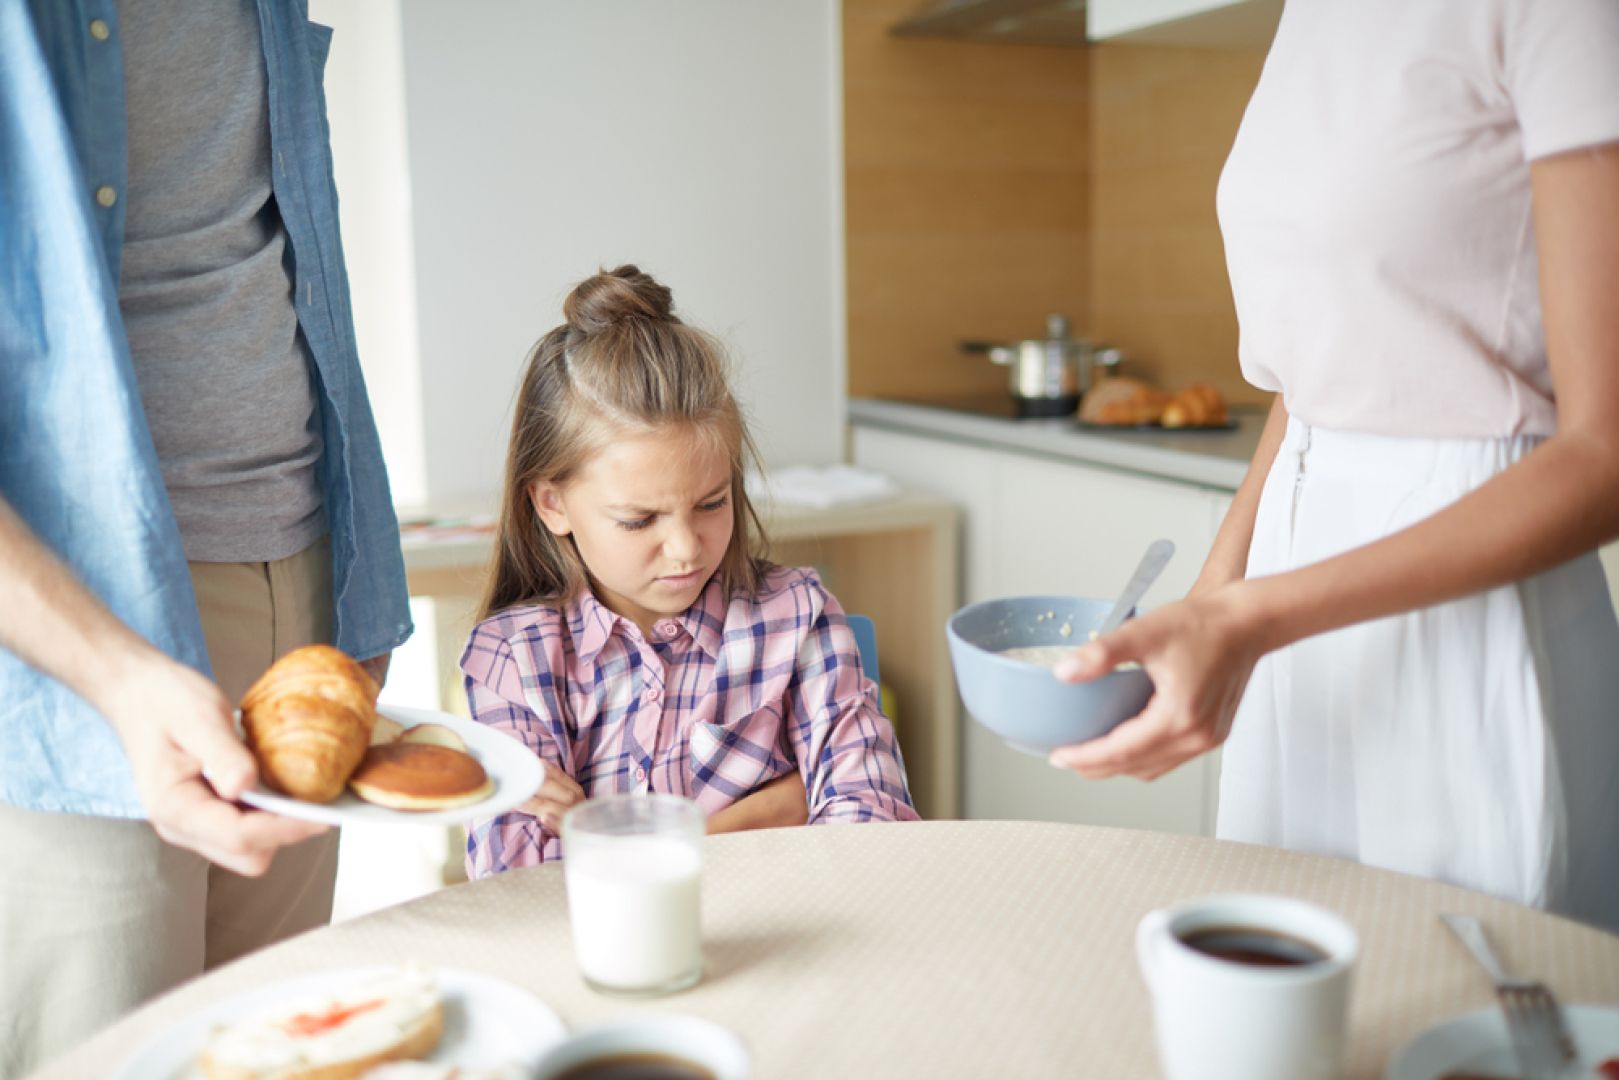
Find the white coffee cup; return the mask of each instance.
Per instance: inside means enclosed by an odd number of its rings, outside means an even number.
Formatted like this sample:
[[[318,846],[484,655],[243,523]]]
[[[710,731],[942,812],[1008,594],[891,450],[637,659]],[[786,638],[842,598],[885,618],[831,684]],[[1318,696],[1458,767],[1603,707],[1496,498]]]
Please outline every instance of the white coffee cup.
[[[1338,1076],[1343,1066],[1352,967],[1358,954],[1358,937],[1349,923],[1325,909],[1293,898],[1259,894],[1228,894],[1198,899],[1147,913],[1136,930],[1138,960],[1152,998],[1160,1062],[1168,1080],[1311,1080]],[[1263,941],[1279,946],[1303,943],[1318,959],[1286,966],[1267,966],[1218,955],[1222,929],[1258,931]]]
[[[562,822],[563,863],[575,957],[582,976],[593,988],[604,993],[640,996],[670,993],[693,985],[702,977],[700,889],[704,816],[694,801],[673,794],[611,795],[592,799],[567,811]]]
[[[641,1014],[605,1023],[569,1036],[543,1056],[534,1073],[535,1080],[552,1080],[588,1063],[609,1061],[627,1055],[654,1055],[667,1057],[706,1069],[717,1080],[749,1080],[751,1071],[748,1053],[740,1039],[725,1027],[696,1017],[673,1014]]]

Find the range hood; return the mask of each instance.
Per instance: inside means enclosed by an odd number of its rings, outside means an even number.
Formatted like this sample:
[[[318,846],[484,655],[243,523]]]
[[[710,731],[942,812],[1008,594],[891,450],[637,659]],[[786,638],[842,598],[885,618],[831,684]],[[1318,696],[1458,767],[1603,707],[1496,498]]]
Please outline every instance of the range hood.
[[[1083,46],[1087,44],[1085,0],[937,0],[933,5],[893,26],[890,31],[897,36],[940,37],[1019,44]]]

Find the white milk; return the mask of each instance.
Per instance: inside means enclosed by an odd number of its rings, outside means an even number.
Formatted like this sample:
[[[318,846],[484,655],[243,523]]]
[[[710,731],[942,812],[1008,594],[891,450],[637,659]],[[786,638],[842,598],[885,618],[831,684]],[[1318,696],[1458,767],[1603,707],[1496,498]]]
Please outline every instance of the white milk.
[[[702,965],[699,902],[701,854],[683,839],[651,836],[622,836],[596,839],[564,855],[564,867],[576,961],[587,981],[612,989],[651,991],[696,979]]]

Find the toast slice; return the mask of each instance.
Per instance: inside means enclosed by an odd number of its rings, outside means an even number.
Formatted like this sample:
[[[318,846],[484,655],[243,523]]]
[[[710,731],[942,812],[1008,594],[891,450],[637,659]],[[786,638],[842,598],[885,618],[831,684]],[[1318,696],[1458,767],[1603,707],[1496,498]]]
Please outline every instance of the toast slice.
[[[432,1051],[443,1034],[443,1003],[435,982],[428,973],[410,967],[325,994],[300,998],[262,1010],[212,1033],[199,1058],[197,1067],[208,1080],[356,1080],[375,1065],[390,1061],[419,1059]]]

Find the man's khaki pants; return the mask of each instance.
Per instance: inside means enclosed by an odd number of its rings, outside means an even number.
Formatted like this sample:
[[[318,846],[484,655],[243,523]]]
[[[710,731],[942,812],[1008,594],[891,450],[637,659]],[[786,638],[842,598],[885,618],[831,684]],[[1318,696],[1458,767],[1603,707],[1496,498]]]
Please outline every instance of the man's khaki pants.
[[[335,830],[278,853],[263,878],[243,878],[160,840],[146,822],[21,810],[0,805],[0,1080],[19,1076],[75,1046],[146,999],[246,953],[330,920],[338,847]],[[210,660],[224,693],[234,702],[274,659],[300,645],[332,641],[333,613],[329,540],[323,539],[297,555],[271,563],[191,564]]]

